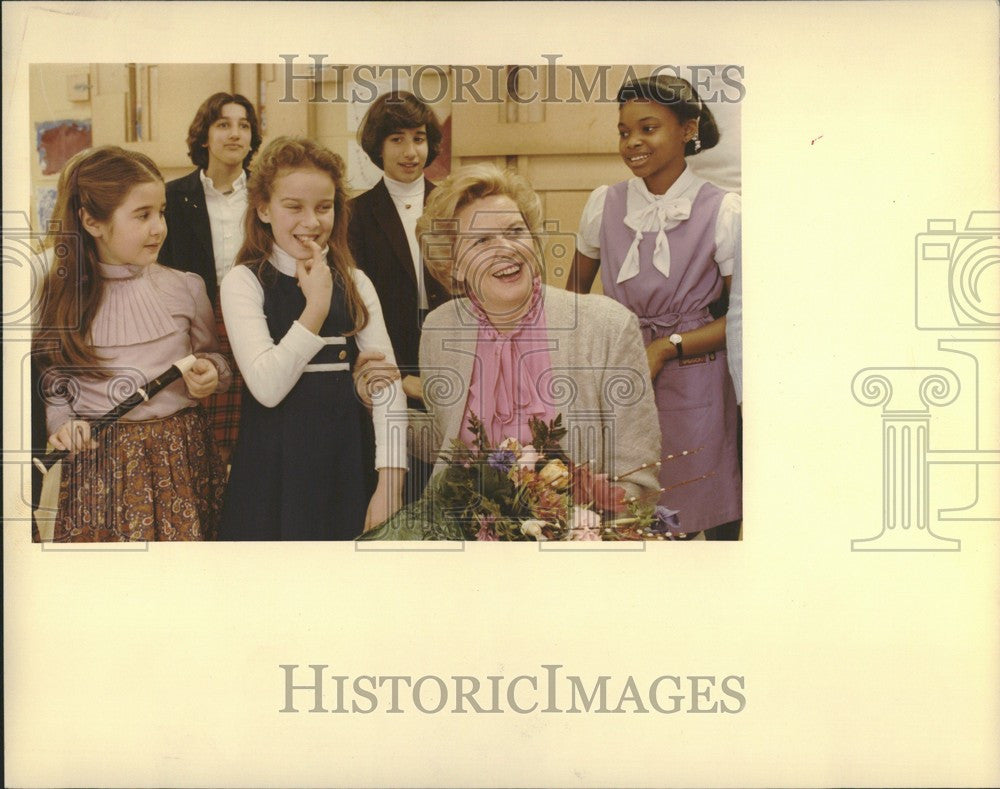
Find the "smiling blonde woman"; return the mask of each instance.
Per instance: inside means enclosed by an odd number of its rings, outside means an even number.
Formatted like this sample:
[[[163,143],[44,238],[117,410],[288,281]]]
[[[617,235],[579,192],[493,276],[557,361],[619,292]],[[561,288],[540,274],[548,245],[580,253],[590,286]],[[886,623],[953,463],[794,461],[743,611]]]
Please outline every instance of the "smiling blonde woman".
[[[568,430],[561,447],[576,462],[591,461],[591,470],[614,475],[659,460],[660,440],[647,360],[635,314],[608,298],[598,295],[579,295],[545,285],[541,251],[542,218],[539,198],[523,177],[487,164],[460,168],[434,191],[417,226],[428,270],[458,297],[429,313],[420,342],[420,365],[426,414],[420,424],[436,459],[435,476],[446,466],[439,456],[457,438],[471,445],[470,414],[481,419],[491,444],[512,437],[524,444],[531,442],[529,422],[533,417],[547,421],[560,414]],[[418,518],[406,523],[405,510],[368,539],[420,539],[425,535]],[[629,476],[624,485],[628,494],[654,501],[660,490],[654,466]]]

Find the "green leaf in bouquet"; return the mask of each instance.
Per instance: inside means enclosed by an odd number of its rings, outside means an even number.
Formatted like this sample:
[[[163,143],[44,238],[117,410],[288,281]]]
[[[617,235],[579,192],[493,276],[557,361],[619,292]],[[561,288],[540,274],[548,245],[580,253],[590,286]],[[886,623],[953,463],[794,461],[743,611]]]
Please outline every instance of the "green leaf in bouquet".
[[[480,493],[484,499],[495,502],[502,507],[505,503],[508,507],[514,502],[515,488],[513,483],[506,474],[487,465],[482,468]]]
[[[468,538],[458,524],[444,516],[438,496],[441,491],[442,475],[431,479],[422,498],[402,508],[384,523],[356,538],[362,541],[426,540],[462,540]]]
[[[500,541],[526,541],[530,538],[522,532],[520,526],[520,521],[509,518],[496,520],[493,525],[494,532]]]
[[[568,431],[562,424],[562,414],[557,414],[555,418],[548,423],[536,417],[531,417],[528,422],[532,437],[532,444],[541,454],[564,459],[564,454],[560,446],[560,442],[566,435]]]
[[[482,422],[474,413],[470,412],[468,422],[470,431],[474,437],[474,445],[481,453],[485,452],[491,448],[486,432],[485,426]]]

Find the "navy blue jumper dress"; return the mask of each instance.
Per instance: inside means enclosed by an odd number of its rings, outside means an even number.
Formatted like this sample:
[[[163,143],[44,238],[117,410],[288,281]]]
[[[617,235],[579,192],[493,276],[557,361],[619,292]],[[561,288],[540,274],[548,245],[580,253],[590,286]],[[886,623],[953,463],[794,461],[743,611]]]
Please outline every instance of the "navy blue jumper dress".
[[[247,388],[219,532],[221,540],[351,540],[362,533],[367,506],[359,412],[367,413],[355,395],[351,369],[357,357],[356,339],[342,335],[353,328],[341,278],[335,274],[330,311],[319,333],[328,343],[315,355],[284,399],[274,407],[263,406]],[[280,342],[307,304],[295,278],[271,268],[263,287],[265,317],[274,343]]]

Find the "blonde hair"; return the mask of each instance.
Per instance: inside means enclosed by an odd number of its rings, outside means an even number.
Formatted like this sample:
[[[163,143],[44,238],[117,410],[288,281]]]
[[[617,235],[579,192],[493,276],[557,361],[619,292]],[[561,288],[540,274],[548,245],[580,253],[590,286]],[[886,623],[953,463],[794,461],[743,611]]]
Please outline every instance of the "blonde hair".
[[[537,250],[537,234],[542,230],[542,212],[540,199],[526,178],[512,170],[505,170],[490,164],[476,164],[460,168],[441,183],[431,193],[422,215],[417,223],[416,232],[425,264],[429,272],[452,293],[462,293],[463,289],[454,276],[454,252],[459,233],[456,215],[468,205],[480,199],[498,195],[507,197],[515,203],[532,235]]]
[[[271,227],[259,218],[257,208],[270,202],[276,180],[291,171],[313,169],[328,174],[335,186],[334,211],[334,225],[328,243],[327,260],[335,279],[340,278],[345,291],[348,311],[355,327],[348,335],[357,333],[367,325],[369,315],[355,283],[353,272],[356,266],[348,246],[349,207],[347,193],[344,184],[345,167],[341,157],[324,147],[308,139],[284,136],[276,138],[262,148],[253,161],[247,185],[248,195],[248,207],[245,218],[245,240],[234,261],[234,265],[246,265],[252,268],[261,281],[276,275],[268,260],[273,250],[274,240]]]
[[[85,375],[98,378],[110,377],[89,341],[92,323],[103,298],[104,286],[98,267],[99,259],[95,240],[83,227],[81,215],[84,211],[99,222],[107,222],[136,185],[164,180],[154,162],[143,154],[108,145],[84,151],[71,158],[59,176],[52,223],[43,247],[52,250],[52,262],[44,283],[40,301],[40,326],[35,338],[35,345],[42,365],[67,366],[86,371]]]

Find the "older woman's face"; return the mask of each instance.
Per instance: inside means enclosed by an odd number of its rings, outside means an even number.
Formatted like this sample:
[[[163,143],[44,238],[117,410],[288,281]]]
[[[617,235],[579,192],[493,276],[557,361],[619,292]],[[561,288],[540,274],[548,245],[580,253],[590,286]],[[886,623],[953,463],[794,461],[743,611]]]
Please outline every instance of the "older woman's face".
[[[527,312],[531,302],[533,279],[538,272],[538,263],[530,232],[515,202],[506,196],[496,195],[480,199],[466,206],[456,214],[460,235],[455,248],[456,279],[465,285],[466,292],[478,302],[493,322],[500,324],[515,322]]]

